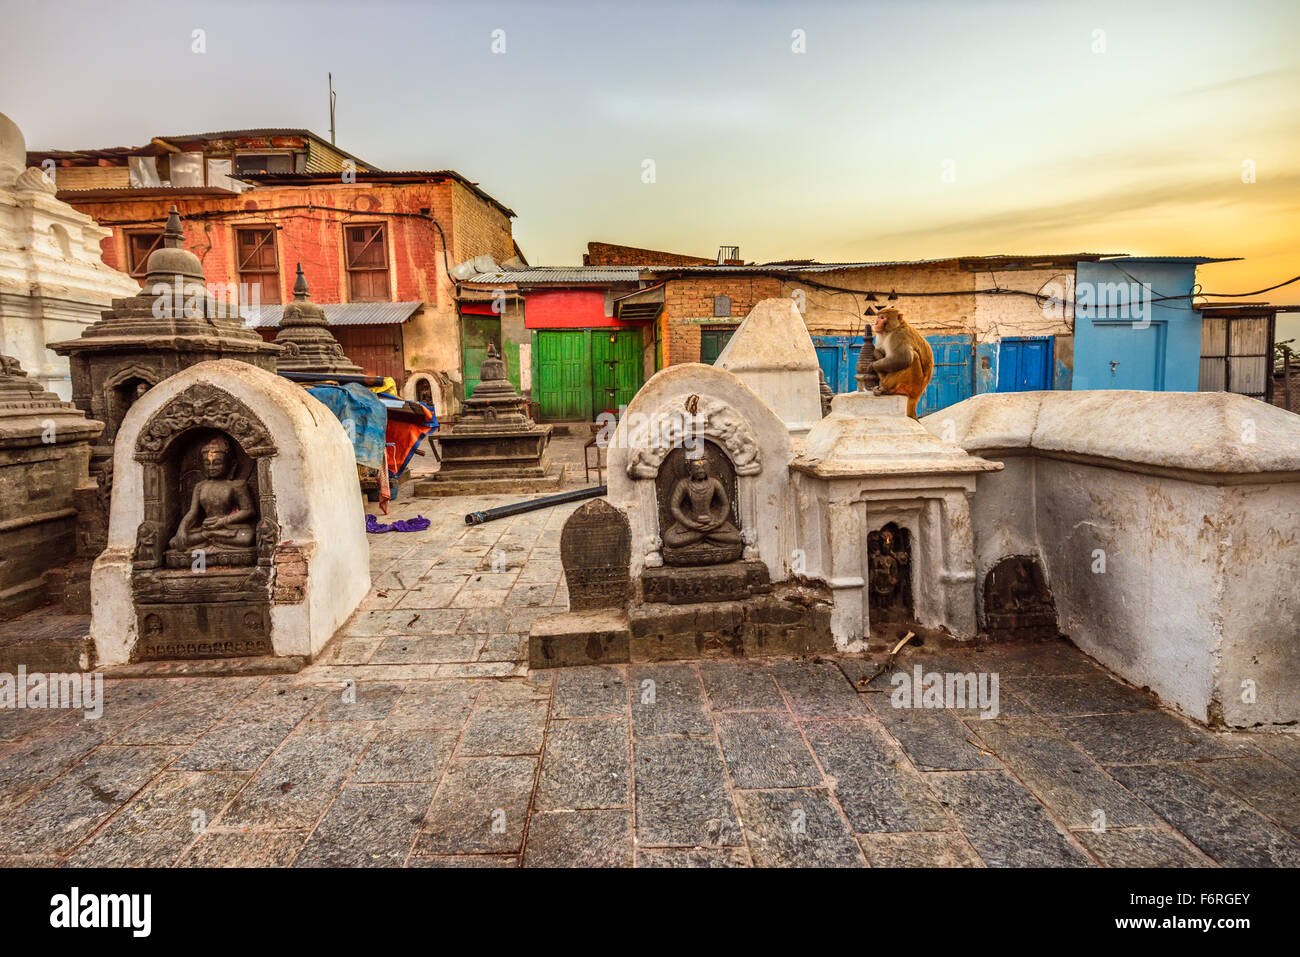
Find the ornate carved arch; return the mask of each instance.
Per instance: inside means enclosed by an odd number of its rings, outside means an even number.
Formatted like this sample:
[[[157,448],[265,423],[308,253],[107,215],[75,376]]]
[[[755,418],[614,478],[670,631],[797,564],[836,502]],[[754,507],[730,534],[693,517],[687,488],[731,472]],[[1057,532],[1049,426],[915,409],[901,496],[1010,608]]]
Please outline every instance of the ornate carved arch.
[[[151,417],[140,433],[136,444],[135,459],[142,462],[157,462],[162,459],[171,443],[181,434],[195,428],[212,428],[225,432],[235,439],[249,456],[255,458],[276,454],[277,450],[271,434],[259,418],[242,402],[227,392],[205,383],[197,383],[171,399]]]
[[[757,475],[762,471],[761,451],[747,420],[729,404],[712,397],[692,395],[675,397],[650,415],[641,416],[640,421],[629,423],[628,442],[633,451],[627,466],[627,474],[633,479],[650,479],[655,477],[668,454],[688,439],[710,439],[725,450],[739,476]]]

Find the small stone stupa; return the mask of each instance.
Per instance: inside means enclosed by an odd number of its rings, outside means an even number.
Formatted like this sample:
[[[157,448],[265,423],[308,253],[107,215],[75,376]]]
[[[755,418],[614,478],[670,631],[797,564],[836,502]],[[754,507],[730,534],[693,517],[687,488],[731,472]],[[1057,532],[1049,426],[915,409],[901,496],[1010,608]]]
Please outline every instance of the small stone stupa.
[[[364,370],[349,359],[331,332],[323,308],[310,300],[308,287],[300,261],[294,286],[294,300],[285,307],[274,342],[283,349],[277,360],[277,371],[327,376],[333,374],[360,375]]]
[[[163,245],[149,255],[145,284],[139,295],[113,300],[113,307],[76,339],[53,343],[48,347],[70,359],[73,402],[89,416],[104,423],[104,430],[93,450],[90,472],[97,477],[101,501],[98,515],[83,514],[90,555],[99,553],[107,537],[107,498],[111,483],[113,442],[126,412],[146,391],[185,368],[209,360],[234,358],[274,373],[280,348],[243,324],[239,303],[226,303],[207,292],[201,261],[182,246],[184,237],[178,210],[172,205],[165,229]]]
[[[0,621],[45,603],[47,596],[45,573],[72,560],[77,552],[75,499],[79,490],[89,486],[88,467],[91,442],[102,432],[102,423],[87,419],[80,410],[39,386],[12,357],[0,355],[0,486],[6,490],[0,498]]]
[[[507,376],[505,363],[494,343],[490,343],[487,356],[481,364],[481,380],[470,397],[464,401],[459,419],[451,430],[441,429],[434,436],[441,448],[441,466],[433,481],[417,487],[417,494],[457,494],[464,490],[537,491],[559,487],[564,467],[549,470],[546,452],[552,432],[552,426],[535,424],[529,414],[527,400],[517,392]]]

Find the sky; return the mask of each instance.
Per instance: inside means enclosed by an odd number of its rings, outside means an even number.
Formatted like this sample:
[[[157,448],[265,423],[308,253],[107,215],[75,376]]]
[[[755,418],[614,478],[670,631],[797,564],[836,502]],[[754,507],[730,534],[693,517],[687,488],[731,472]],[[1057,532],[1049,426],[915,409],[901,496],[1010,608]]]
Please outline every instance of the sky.
[[[306,127],[328,137],[327,71],[335,75],[338,145],[383,169],[456,169],[517,212],[515,236],[531,264],[575,264],[592,239],[711,256],[720,245],[738,245],[746,262],[791,258],[859,262],[983,254],[1092,252],[1246,257],[1244,262],[1202,266],[1197,277],[1209,293],[1249,292],[1300,274],[1300,2],[1276,2],[992,2],[830,2],[777,0],[613,3],[259,2],[112,2],[40,4],[1,0],[0,109],[21,125],[31,149],[143,145],[152,137],[235,128]],[[1300,304],[1300,282],[1255,299]]]

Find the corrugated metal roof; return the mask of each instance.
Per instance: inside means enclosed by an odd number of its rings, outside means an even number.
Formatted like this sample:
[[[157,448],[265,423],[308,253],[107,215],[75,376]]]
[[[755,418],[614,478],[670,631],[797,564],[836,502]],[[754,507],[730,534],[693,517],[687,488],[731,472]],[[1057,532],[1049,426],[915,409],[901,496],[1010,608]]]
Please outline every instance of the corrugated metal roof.
[[[1240,261],[1243,257],[1174,256],[1140,256],[1118,255],[1101,260],[1105,262],[1137,262],[1183,264],[1203,264],[1234,261]]]
[[[628,266],[584,266],[580,267],[532,267],[521,270],[502,270],[479,273],[464,281],[468,283],[489,284],[542,283],[594,283],[637,282],[640,278],[644,267]]]
[[[324,311],[327,322],[333,326],[356,325],[401,324],[410,318],[425,304],[419,301],[404,302],[318,303]],[[243,310],[247,319],[246,325],[251,328],[278,328],[285,307],[281,305],[262,305],[253,316],[253,310]]]

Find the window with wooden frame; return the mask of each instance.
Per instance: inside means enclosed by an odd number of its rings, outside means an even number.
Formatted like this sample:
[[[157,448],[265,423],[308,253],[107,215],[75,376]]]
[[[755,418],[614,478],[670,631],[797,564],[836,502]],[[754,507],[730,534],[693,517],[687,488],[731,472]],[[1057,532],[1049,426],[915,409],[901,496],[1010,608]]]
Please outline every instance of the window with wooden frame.
[[[384,224],[364,224],[344,226],[345,258],[348,276],[350,301],[389,301],[389,268]]]
[[[249,289],[258,288],[261,304],[277,304],[281,302],[279,265],[275,239],[276,229],[272,226],[240,227],[235,229],[235,243],[236,265],[240,283]]]
[[[237,153],[234,157],[234,174],[281,173],[294,173],[294,156],[290,153]]]
[[[128,271],[131,276],[137,278],[143,278],[146,274],[148,257],[156,249],[160,247],[163,237],[163,230],[141,230],[126,232],[126,246]]]

